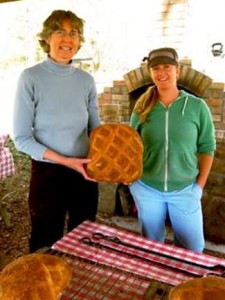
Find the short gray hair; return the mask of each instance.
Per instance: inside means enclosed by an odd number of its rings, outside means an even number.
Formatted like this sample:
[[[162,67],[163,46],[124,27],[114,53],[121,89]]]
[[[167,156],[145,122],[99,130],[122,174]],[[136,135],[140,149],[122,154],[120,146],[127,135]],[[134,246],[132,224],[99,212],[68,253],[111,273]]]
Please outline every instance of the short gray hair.
[[[84,30],[84,25],[85,21],[77,16],[76,14],[69,10],[54,10],[48,18],[43,22],[43,26],[42,31],[38,34],[39,42],[39,43],[45,53],[49,53],[50,52],[50,48],[48,43],[47,42],[48,38],[52,35],[53,32],[61,28],[61,24],[63,20],[67,19],[71,21],[72,27],[78,30],[80,34],[80,41],[81,43],[80,48],[84,40],[83,32]]]

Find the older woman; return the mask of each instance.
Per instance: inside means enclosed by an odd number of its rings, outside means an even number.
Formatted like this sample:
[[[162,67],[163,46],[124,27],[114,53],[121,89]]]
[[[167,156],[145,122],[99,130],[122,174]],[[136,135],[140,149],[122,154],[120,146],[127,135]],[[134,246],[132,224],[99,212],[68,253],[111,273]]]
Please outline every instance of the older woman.
[[[91,75],[74,67],[72,63],[72,58],[80,48],[84,40],[83,33],[84,21],[71,11],[56,10],[44,21],[42,31],[39,35],[40,44],[47,56],[44,61],[24,70],[19,79],[14,108],[14,129],[13,138],[17,149],[29,155],[32,159],[32,164],[29,197],[29,204],[31,223],[30,251],[32,252],[43,246],[50,246],[62,236],[65,229],[69,231],[86,219],[95,220],[98,201],[98,184],[86,175],[85,166],[90,160],[86,158],[89,147],[89,132],[100,124],[97,103],[97,94],[94,80]],[[65,220],[69,221],[65,228]]]

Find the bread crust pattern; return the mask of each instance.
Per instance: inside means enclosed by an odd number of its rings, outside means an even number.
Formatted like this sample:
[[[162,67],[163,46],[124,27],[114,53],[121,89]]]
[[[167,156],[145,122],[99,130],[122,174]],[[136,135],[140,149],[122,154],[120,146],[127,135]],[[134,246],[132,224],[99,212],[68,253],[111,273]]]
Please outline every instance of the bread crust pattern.
[[[59,257],[48,254],[37,253],[33,253],[21,257],[13,261],[4,267],[0,275],[0,300],[57,300],[62,292],[70,282],[72,275],[71,269],[68,263],[63,259]]]
[[[87,164],[87,174],[93,178],[100,182],[117,183],[131,183],[140,178],[142,174],[142,167],[143,145],[140,137],[136,130],[126,124],[108,123],[99,126],[92,131],[90,135],[90,147],[88,155],[88,158],[91,158],[91,162]]]
[[[169,296],[169,300],[220,300],[225,299],[225,280],[224,278],[216,277],[205,277],[203,278],[196,278],[180,284],[172,289]]]

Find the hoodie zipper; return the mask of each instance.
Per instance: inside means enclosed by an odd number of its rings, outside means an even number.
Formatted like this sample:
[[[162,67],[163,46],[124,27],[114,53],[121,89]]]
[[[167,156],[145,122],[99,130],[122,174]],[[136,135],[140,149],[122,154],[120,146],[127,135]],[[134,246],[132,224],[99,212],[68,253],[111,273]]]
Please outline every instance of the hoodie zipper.
[[[164,103],[163,105],[165,108],[165,165],[164,182],[164,191],[167,192],[168,190],[168,163],[169,157],[168,159],[169,145],[169,108],[174,104],[172,103],[167,107],[165,107]],[[182,111],[182,114],[183,116],[188,102],[188,97],[186,96],[184,104]],[[178,99],[174,101],[176,101],[180,99],[180,97],[178,97]]]
[[[169,148],[168,143],[168,131],[169,115],[169,108],[170,107],[166,108],[165,117],[165,166],[164,183],[164,191],[167,192],[168,188],[168,146]]]

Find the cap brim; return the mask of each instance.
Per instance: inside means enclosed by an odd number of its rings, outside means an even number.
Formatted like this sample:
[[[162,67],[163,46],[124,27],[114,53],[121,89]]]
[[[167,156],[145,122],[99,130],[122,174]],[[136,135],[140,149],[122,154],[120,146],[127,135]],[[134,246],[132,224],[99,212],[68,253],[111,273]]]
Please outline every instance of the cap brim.
[[[151,67],[155,66],[159,64],[169,64],[176,65],[177,67],[178,63],[178,62],[171,58],[163,56],[159,57],[156,57],[152,59],[149,63],[149,67]]]

